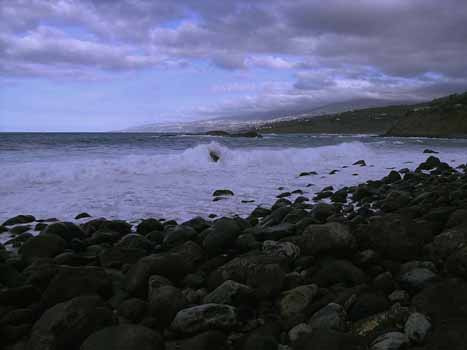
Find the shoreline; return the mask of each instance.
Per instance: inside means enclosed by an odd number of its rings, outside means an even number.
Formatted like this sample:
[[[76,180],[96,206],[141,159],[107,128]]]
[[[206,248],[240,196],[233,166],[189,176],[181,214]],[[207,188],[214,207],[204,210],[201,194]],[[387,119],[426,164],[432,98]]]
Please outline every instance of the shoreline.
[[[9,219],[0,229],[14,231],[16,252],[9,252],[0,245],[0,311],[0,330],[8,349],[35,349],[45,344],[55,348],[98,349],[92,344],[107,344],[116,339],[142,345],[150,339],[155,349],[268,349],[295,350],[326,347],[331,342],[349,345],[345,349],[378,348],[388,343],[411,347],[421,344],[441,347],[448,341],[457,346],[463,335],[463,320],[467,318],[467,310],[457,306],[467,304],[467,187],[466,164],[455,169],[431,155],[413,171],[408,169],[392,170],[384,178],[338,189],[324,188],[313,199],[299,193],[292,203],[284,194],[270,208],[258,207],[247,217],[222,217],[209,220],[196,217],[183,223],[147,218],[135,225],[125,221],[83,217],[84,223],[56,222],[38,222],[32,216],[22,215]],[[73,321],[76,314],[90,327]],[[35,228],[37,235],[27,233]],[[118,339],[123,333],[126,340]]]

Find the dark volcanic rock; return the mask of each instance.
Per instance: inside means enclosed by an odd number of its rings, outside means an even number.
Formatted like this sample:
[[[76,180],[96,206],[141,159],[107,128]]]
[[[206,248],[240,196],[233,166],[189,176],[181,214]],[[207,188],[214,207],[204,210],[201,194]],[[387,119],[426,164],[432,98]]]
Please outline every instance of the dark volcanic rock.
[[[19,215],[5,221],[2,225],[5,226],[9,226],[19,224],[23,224],[30,223],[36,221],[35,217],[31,215]]]
[[[100,350],[104,349],[121,350],[130,350],[134,349],[141,350],[164,350],[165,348],[163,340],[160,334],[144,326],[127,324],[125,325],[119,325],[105,328],[89,336],[84,342],[80,349],[81,350]]]
[[[387,299],[382,295],[370,293],[365,293],[358,296],[358,297],[352,306],[349,311],[349,318],[353,321],[357,321],[368,317],[377,313],[385,311],[389,309],[390,305]]]
[[[197,333],[212,329],[229,330],[233,328],[237,325],[237,313],[235,308],[229,305],[215,304],[205,304],[181,310],[177,314],[171,326],[174,331],[187,334],[193,333]]]
[[[303,238],[299,246],[302,254],[316,255],[321,254],[331,254],[334,256],[348,256],[356,249],[356,241],[354,236],[350,232],[347,226],[337,223],[328,223],[321,225],[311,225],[307,227],[303,233]]]
[[[285,276],[285,270],[278,264],[284,259],[262,255],[245,255],[233,259],[216,270],[209,275],[209,283],[211,288],[215,288],[227,280],[233,280],[240,283],[245,284],[253,288],[257,296],[262,297],[277,295],[282,289]]]
[[[47,225],[41,232],[41,235],[55,235],[60,237],[68,243],[70,243],[72,239],[84,239],[84,233],[81,228],[74,224],[70,222],[58,222]]]
[[[142,234],[140,235],[145,235],[153,231],[163,231],[163,225],[158,220],[151,218],[152,219],[147,219],[142,221],[137,227],[137,233]]]
[[[312,281],[320,287],[326,287],[337,283],[341,283],[348,286],[355,286],[363,283],[367,280],[364,272],[347,260],[331,260],[327,261],[324,261],[312,276]]]
[[[226,196],[232,196],[234,195],[233,191],[232,191],[228,189],[219,189],[215,191],[214,191],[212,195],[213,197]]]
[[[105,299],[109,298],[113,293],[112,282],[111,278],[103,269],[95,267],[69,267],[61,266],[57,273],[51,281],[41,297],[44,306],[52,306],[58,303],[83,295],[91,295],[95,294],[100,296]]]
[[[417,257],[421,252],[424,245],[433,239],[433,230],[432,226],[421,220],[413,221],[395,214],[389,214],[383,216],[373,217],[368,225],[361,225],[354,233],[361,247],[371,248],[385,257],[396,260],[407,261]]]
[[[188,301],[179,289],[171,285],[164,285],[157,288],[152,288],[148,296],[150,311],[157,319],[157,325],[164,328],[170,325],[178,311],[179,311],[188,305]]]
[[[207,253],[213,255],[218,254],[231,247],[233,247],[237,238],[241,232],[241,228],[238,223],[235,219],[226,218],[222,218],[215,221],[211,227],[207,229],[207,233],[204,239],[203,244],[204,248],[206,249]]]
[[[75,216],[75,220],[84,219],[82,218],[87,218],[91,217],[91,215],[85,212],[81,213]]]
[[[60,303],[47,310],[34,325],[28,344],[28,349],[35,350],[46,350],[50,349],[61,350],[66,350],[79,349],[80,344],[91,334],[103,328],[114,324],[114,318],[112,310],[105,306],[101,299],[96,296],[83,296],[72,299],[68,302]]]
[[[29,264],[36,259],[41,258],[51,258],[63,252],[67,243],[60,237],[55,235],[50,235],[42,234],[35,237],[29,239],[20,247],[19,253],[24,261]]]

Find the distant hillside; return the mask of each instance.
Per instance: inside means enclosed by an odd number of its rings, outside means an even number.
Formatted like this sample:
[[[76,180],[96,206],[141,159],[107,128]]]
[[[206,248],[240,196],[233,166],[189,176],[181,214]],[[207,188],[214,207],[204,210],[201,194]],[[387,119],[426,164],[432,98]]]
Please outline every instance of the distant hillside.
[[[462,94],[456,94],[434,100],[427,106],[420,108],[415,108],[406,112],[404,116],[397,121],[385,134],[388,136],[416,136],[439,137],[463,137],[467,136],[467,92]]]
[[[319,133],[360,134],[374,134],[392,136],[413,136],[446,137],[467,136],[467,93],[452,95],[429,102],[414,104],[361,109],[347,112],[268,123],[260,128],[259,132],[266,133]]]

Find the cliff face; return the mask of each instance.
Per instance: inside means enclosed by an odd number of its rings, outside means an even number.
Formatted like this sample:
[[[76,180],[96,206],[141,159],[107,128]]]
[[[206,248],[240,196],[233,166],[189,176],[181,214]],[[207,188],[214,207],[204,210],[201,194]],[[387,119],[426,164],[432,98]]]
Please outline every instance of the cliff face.
[[[416,136],[439,137],[463,137],[467,136],[467,93],[459,95],[452,95],[441,99],[435,100],[425,107],[421,108],[415,108],[407,112],[405,116],[399,119],[389,131],[384,135],[389,136]]]

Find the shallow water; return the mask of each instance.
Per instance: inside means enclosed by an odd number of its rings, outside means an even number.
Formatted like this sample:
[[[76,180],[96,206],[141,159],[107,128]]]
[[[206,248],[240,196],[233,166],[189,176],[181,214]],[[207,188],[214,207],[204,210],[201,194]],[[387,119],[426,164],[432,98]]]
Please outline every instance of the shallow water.
[[[385,176],[391,168],[413,168],[429,156],[422,151],[427,148],[438,150],[440,159],[456,166],[467,162],[467,140],[444,140],[413,138],[385,138],[368,136],[304,135],[268,135],[261,139],[229,138],[198,136],[174,136],[151,134],[0,134],[0,221],[21,213],[34,215],[39,218],[56,217],[62,220],[70,220],[79,212],[86,211],[92,215],[131,220],[146,217],[168,218],[182,220],[198,215],[206,217],[211,212],[219,215],[248,214],[258,204],[271,205],[280,191],[276,188],[283,186],[288,191],[302,189],[309,197],[329,184],[337,188]],[[235,196],[222,201],[212,202],[212,192],[220,187],[234,190]],[[208,153],[213,150],[222,156],[218,163],[212,161]],[[317,176],[297,177],[302,171],[317,171]],[[351,166],[358,159],[365,159],[367,167]],[[257,202],[246,204],[240,202],[251,198]],[[328,175],[334,168],[340,171],[334,175]]]

